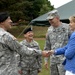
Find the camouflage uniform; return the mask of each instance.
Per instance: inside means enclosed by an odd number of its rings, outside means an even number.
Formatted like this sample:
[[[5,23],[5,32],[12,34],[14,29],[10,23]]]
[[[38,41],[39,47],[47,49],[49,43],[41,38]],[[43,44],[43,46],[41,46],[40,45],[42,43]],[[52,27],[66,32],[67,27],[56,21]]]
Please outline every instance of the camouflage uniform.
[[[52,27],[54,26],[50,26],[48,29],[48,33],[47,31],[48,34],[47,35],[45,47],[44,49],[47,50],[51,50],[52,48],[52,50],[62,47],[67,44],[70,33],[69,26],[68,24],[62,23],[59,27],[55,28]],[[62,63],[64,59],[65,58],[61,55],[59,56],[55,56],[54,55],[50,56],[50,70],[51,68],[50,72],[51,74],[49,75],[64,75],[65,71],[63,69]],[[45,62],[49,61],[48,60],[48,58],[45,58]]]
[[[18,69],[16,62],[15,55],[16,54],[15,51],[19,53],[19,54],[24,56],[25,55],[33,56],[40,55],[41,57],[41,52],[42,51],[38,50],[39,51],[33,50],[27,47],[20,44],[19,43],[19,42],[15,40],[14,36],[9,33],[3,29],[1,27],[0,30],[0,75],[19,75],[18,71],[19,67]]]
[[[41,69],[42,59],[42,57],[38,56],[31,56],[25,55],[27,56],[22,57],[24,56],[20,56],[20,65],[23,72],[23,74],[21,75],[38,75],[38,71],[42,70]],[[24,40],[20,42],[21,44],[26,46],[30,48],[33,48],[39,50],[40,49],[38,43],[36,41],[32,40],[30,43],[25,40]]]

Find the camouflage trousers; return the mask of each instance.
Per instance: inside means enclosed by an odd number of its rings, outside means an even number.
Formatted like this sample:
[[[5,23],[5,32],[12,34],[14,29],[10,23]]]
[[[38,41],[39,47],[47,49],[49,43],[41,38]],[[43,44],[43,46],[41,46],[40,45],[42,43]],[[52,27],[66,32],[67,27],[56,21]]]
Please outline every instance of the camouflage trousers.
[[[65,75],[65,71],[62,64],[51,64],[50,67],[50,75]]]
[[[22,75],[38,75],[38,71],[36,70],[22,70]]]

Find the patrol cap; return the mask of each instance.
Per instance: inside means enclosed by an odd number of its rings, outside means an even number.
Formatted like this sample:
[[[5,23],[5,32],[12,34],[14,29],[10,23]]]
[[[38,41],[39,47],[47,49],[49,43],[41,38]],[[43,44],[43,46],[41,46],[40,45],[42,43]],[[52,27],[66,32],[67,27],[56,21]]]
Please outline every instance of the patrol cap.
[[[26,29],[25,28],[24,34],[25,34],[30,31],[32,31],[32,28],[30,27]]]
[[[54,10],[48,13],[48,15],[47,20],[52,19],[57,16],[59,16],[59,14],[57,10]]]
[[[0,22],[2,22],[6,20],[9,16],[10,15],[6,12],[1,12],[0,15]]]

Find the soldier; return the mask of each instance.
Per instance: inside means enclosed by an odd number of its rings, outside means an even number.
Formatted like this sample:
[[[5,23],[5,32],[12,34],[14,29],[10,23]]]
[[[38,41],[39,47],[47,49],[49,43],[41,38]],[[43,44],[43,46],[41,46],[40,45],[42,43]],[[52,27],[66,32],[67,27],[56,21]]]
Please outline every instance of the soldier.
[[[67,45],[61,48],[55,49],[57,50],[50,50],[51,54],[57,55],[61,55],[62,54],[66,57],[64,61],[63,60],[64,69],[66,70],[65,75],[75,75],[75,15],[69,17],[70,25],[70,30],[72,30],[73,31],[71,35],[69,40],[68,41]]]
[[[62,47],[67,44],[68,39],[70,35],[69,25],[65,23],[62,23],[60,20],[60,18],[57,10],[55,10],[51,11],[48,15],[47,19],[48,19],[51,26],[48,28],[48,31],[46,37],[46,41],[44,49],[47,50],[52,50],[50,49],[54,50],[58,48]],[[63,62],[64,58],[61,54],[61,56],[56,56],[52,55],[51,57],[50,55],[50,72],[51,74],[49,75],[64,75],[65,72],[62,65],[62,60]],[[48,68],[48,58],[45,58],[45,67]]]
[[[36,56],[41,56],[41,55],[45,56],[49,56],[50,55],[49,52],[38,50],[29,48],[23,45],[19,44],[19,43],[13,35],[12,35],[8,32],[6,31],[9,30],[11,28],[12,20],[10,18],[9,14],[6,12],[1,12],[0,15],[0,75],[19,75],[18,70],[18,68],[16,64],[15,56],[15,52],[18,52],[19,54],[25,56],[23,55]],[[20,73],[22,72],[20,71],[19,71]]]
[[[41,56],[29,56],[27,55],[23,57],[21,54],[20,59],[20,65],[19,63],[20,67],[21,65],[22,75],[38,75],[38,74],[41,70],[42,59]],[[39,44],[33,39],[34,34],[30,26],[29,28],[25,29],[24,34],[25,39],[19,43],[21,43],[21,44],[26,46],[30,48],[33,48],[37,50],[40,50]]]

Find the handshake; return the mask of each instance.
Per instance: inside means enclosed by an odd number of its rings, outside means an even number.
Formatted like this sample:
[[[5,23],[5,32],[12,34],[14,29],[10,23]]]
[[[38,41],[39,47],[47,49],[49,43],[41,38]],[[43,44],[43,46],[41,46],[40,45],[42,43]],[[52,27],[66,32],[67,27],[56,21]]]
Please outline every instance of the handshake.
[[[50,50],[46,51],[42,51],[42,56],[47,57],[48,57],[53,54],[54,54],[54,50]]]

